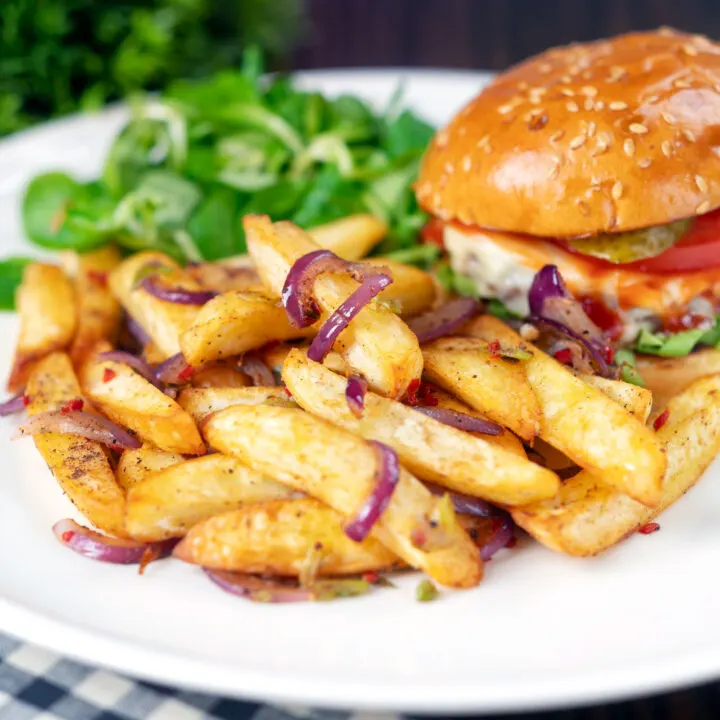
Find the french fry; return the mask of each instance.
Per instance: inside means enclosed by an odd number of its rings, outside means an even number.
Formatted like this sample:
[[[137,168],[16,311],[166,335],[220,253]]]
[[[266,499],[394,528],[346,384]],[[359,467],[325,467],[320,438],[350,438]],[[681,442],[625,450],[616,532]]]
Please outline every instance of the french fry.
[[[100,361],[93,356],[83,366],[80,372],[80,381],[85,394],[113,421],[134,431],[143,441],[167,452],[191,455],[203,455],[206,450],[193,419],[173,400],[127,365],[111,361]]]
[[[343,531],[344,516],[313,498],[290,500],[272,500],[261,504],[251,505],[213,517],[192,528],[182,542],[175,548],[174,555],[183,561],[216,569],[286,576],[298,576],[309,558],[320,545],[321,560],[318,567],[318,575],[327,576],[360,573],[370,571],[392,569],[401,564],[400,559],[371,535],[359,544],[350,540]]]
[[[34,261],[25,268],[22,282],[17,292],[17,308],[20,319],[20,330],[15,352],[13,364],[7,385],[9,391],[15,393],[21,391],[26,383],[34,363],[53,352],[66,349],[72,342],[77,324],[77,314],[73,287],[71,282],[59,267]]]
[[[358,313],[345,331],[341,333],[335,343],[335,349],[342,354],[349,367],[365,377],[376,392],[389,397],[401,397],[412,380],[418,379],[422,370],[422,356],[416,336],[392,311],[373,301]],[[248,249],[267,288],[278,296],[294,261],[319,247],[307,234],[288,222],[272,224],[267,217],[247,215],[244,219]],[[314,286],[314,294],[322,312],[319,323],[324,322],[358,287],[358,282],[345,274],[327,273],[318,277]]]
[[[127,449],[121,454],[116,470],[116,478],[121,487],[127,492],[135,485],[143,481],[152,473],[176,465],[185,461],[184,456],[176,453],[169,453],[150,446],[144,446],[137,449]]]
[[[375,486],[375,474],[378,458],[374,448],[356,435],[299,410],[265,405],[231,407],[209,417],[204,424],[204,433],[211,446],[226,454],[233,455],[250,467],[295,489],[315,497],[346,516],[354,516],[364,504]],[[371,531],[374,536],[412,566],[424,570],[439,583],[452,587],[473,587],[482,577],[482,563],[477,550],[445,500],[435,497],[405,469],[401,468],[399,480],[384,512]]]
[[[370,214],[356,214],[308,229],[308,233],[318,246],[330,250],[343,259],[355,261],[365,257],[375,245],[387,235],[388,229],[387,224]]]
[[[417,476],[456,491],[502,504],[514,505],[532,502],[529,498],[551,498],[559,490],[559,480],[555,474],[484,439],[489,436],[472,435],[443,424],[405,405],[370,392],[365,394],[363,417],[357,417],[350,409],[345,396],[346,380],[317,363],[312,362],[300,351],[292,350],[286,359],[283,371],[283,378],[296,401],[306,410],[368,439],[387,443],[396,451],[401,462]]]
[[[508,430],[503,428],[502,434],[496,435],[489,435],[478,433],[469,433],[472,435],[479,437],[486,442],[492,445],[497,445],[514,454],[522,458],[528,458],[522,443],[517,436]],[[437,403],[437,407],[465,414],[482,419],[488,420],[488,418],[448,393],[438,388],[433,388],[432,396]]]
[[[668,403],[668,421],[657,433],[657,439],[667,458],[667,469],[659,502],[653,509],[647,507],[603,483],[602,479],[584,471],[566,481],[557,496],[551,500],[512,509],[513,520],[541,543],[554,550],[577,556],[588,556],[600,553],[631,534],[658,515],[691,488],[720,451],[720,374],[698,379]]]
[[[672,397],[678,394],[698,378],[713,374],[720,373],[720,349],[706,348],[683,357],[673,358],[660,358],[641,356],[637,357],[637,368],[647,387],[652,392],[654,411],[662,410]]]
[[[666,463],[654,433],[599,390],[575,376],[565,367],[533,346],[531,358],[522,362],[522,367],[541,408],[540,437],[573,460],[576,464],[594,472],[606,483],[651,507],[659,502],[662,491],[662,480]],[[496,338],[502,333],[504,342],[512,331],[494,317],[484,314],[473,321],[472,333],[486,341]],[[502,422],[499,413],[496,418],[488,411],[489,416]]]
[[[313,332],[311,328],[297,329],[290,324],[285,310],[280,302],[259,293],[233,292],[217,296],[202,307],[192,323],[180,336],[180,347],[188,363],[194,366],[240,354],[260,347],[271,341],[306,337]]]
[[[198,388],[232,388],[245,387],[251,385],[251,379],[243,372],[231,361],[221,361],[214,363],[210,363],[196,370],[192,376],[191,381],[192,386]]]
[[[257,387],[251,386],[243,388],[190,388],[182,390],[177,399],[178,404],[200,425],[211,415],[234,405],[247,405],[272,404],[290,406],[296,406],[282,387]]]
[[[638,418],[642,424],[646,422],[653,405],[653,395],[648,389],[618,380],[608,379],[600,376],[582,375],[581,379],[586,383],[598,389],[632,415]]]
[[[241,262],[236,266],[232,264],[233,259],[229,258],[224,261],[202,263],[187,267],[185,273],[203,287],[222,293],[237,291],[262,292],[263,286],[260,278],[249,261],[245,267]],[[240,257],[248,259],[246,255]]]
[[[134,539],[149,542],[183,536],[197,523],[220,513],[236,509],[246,504],[289,498],[294,494],[292,490],[249,469],[233,458],[218,453],[180,463],[152,473],[141,482],[133,486],[128,493],[125,522],[127,531]]]
[[[124,526],[125,495],[122,489],[118,484],[103,447],[97,443],[76,435],[55,433],[42,433],[33,437],[36,446],[62,490],[87,520],[102,531],[118,537],[126,537]],[[36,364],[28,380],[26,394],[30,400],[26,410],[31,417],[44,412],[59,410],[69,402],[83,397],[69,357],[64,353],[56,352],[47,356]]]
[[[489,351],[487,342],[476,338],[453,337],[440,339],[423,346],[424,374],[428,379],[529,442],[540,432],[541,412],[538,400],[526,376],[525,367],[526,361],[518,361],[495,356]]]
[[[80,254],[72,253],[74,257],[71,262],[75,270],[74,275],[78,320],[76,333],[70,349],[70,356],[75,367],[79,368],[98,341],[106,341],[114,344],[118,332],[121,307],[108,286],[108,274],[120,263],[121,257],[117,247],[110,244],[99,249]]]
[[[386,258],[380,257],[376,258],[367,258],[364,262],[372,266],[389,268],[394,281],[379,294],[378,299],[382,302],[387,304],[391,309],[402,317],[411,317],[429,310],[435,302],[437,293],[435,281],[430,274],[418,268]]]
[[[180,351],[180,335],[191,325],[199,310],[199,306],[163,301],[153,296],[141,287],[135,288],[136,277],[143,268],[149,265],[156,264],[166,271],[158,271],[158,282],[171,286],[179,286],[192,291],[203,289],[199,284],[187,275],[177,263],[167,256],[158,252],[141,252],[127,258],[110,274],[109,282],[112,292],[129,314],[134,318],[150,337],[165,360]]]
[[[305,352],[309,346],[309,343],[305,343],[293,345],[282,343],[272,343],[259,350],[259,356],[277,377],[279,378],[281,374],[283,365],[288,354],[293,348],[297,348]],[[349,372],[348,367],[340,354],[332,350],[325,358],[323,362],[324,366],[340,374],[347,375]]]

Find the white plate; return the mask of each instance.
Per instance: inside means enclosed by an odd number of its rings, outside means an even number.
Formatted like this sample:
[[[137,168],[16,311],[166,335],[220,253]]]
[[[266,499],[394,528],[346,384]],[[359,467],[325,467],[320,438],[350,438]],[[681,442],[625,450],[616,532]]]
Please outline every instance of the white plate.
[[[572,560],[527,543],[515,550],[502,552],[488,567],[486,579],[477,590],[448,594],[434,604],[418,604],[412,597],[417,578],[402,579],[399,590],[381,590],[361,599],[323,604],[278,606],[254,605],[221,593],[195,569],[177,562],[156,563],[140,578],[134,569],[92,563],[59,546],[50,530],[52,523],[72,511],[29,441],[10,443],[11,422],[0,427],[0,629],[85,661],[169,684],[266,701],[353,708],[442,713],[485,712],[579,704],[662,690],[720,676],[720,625],[717,621],[720,496],[720,466],[715,465],[696,489],[661,518],[662,531],[649,536],[637,535],[598,559]],[[60,167],[88,177],[98,171],[106,144],[123,119],[120,110],[73,118],[23,133],[0,144],[0,248],[2,255],[25,250],[19,227],[18,210],[22,185],[37,171]],[[443,122],[480,88],[487,76],[467,73],[357,72],[306,74],[302,81],[329,92],[357,92],[381,105],[386,102],[401,75],[407,76],[409,102],[432,121]],[[0,375],[6,374],[17,323],[9,315],[0,316],[0,336],[5,338]]]

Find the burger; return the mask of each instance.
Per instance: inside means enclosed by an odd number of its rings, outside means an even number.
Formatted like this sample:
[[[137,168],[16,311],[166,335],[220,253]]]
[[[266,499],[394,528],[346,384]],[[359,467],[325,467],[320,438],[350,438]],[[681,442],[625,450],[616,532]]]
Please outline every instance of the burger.
[[[720,201],[720,45],[702,36],[662,30],[552,49],[501,74],[436,134],[425,156],[416,187],[418,203],[435,218],[427,234],[441,237],[457,287],[492,301],[490,307],[507,317],[547,316],[579,342],[599,333],[614,347],[663,357],[677,357],[720,342]],[[543,303],[550,296],[564,296],[565,323],[557,308],[543,313]],[[592,356],[593,340],[579,345]],[[586,321],[579,318],[577,307],[582,308]]]

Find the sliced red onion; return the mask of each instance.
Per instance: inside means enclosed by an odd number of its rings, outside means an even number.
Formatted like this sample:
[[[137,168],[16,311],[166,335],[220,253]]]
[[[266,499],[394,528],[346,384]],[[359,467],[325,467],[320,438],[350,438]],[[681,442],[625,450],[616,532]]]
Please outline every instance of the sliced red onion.
[[[147,380],[157,387],[161,389],[160,384],[156,377],[154,372],[148,363],[141,358],[128,352],[116,350],[99,353],[97,356],[98,360],[106,360],[128,365],[130,367]]]
[[[204,305],[219,294],[216,291],[208,290],[188,290],[181,287],[166,287],[159,283],[157,275],[149,275],[141,280],[140,286],[156,298],[170,303],[192,305]]]
[[[281,298],[291,324],[295,327],[302,328],[307,327],[317,320],[320,315],[320,311],[313,296],[314,282],[319,275],[326,272],[340,272],[347,269],[349,264],[330,251],[323,248],[309,253],[299,258],[290,269],[282,289]]]
[[[52,529],[57,539],[75,552],[87,558],[114,564],[139,564],[150,555],[154,559],[169,556],[178,541],[174,539],[162,542],[147,544],[103,535],[80,525],[69,518],[56,522]]]
[[[243,372],[249,376],[255,386],[272,387],[277,385],[275,377],[273,373],[266,363],[256,353],[248,352],[244,356],[239,368]]]
[[[451,301],[431,311],[414,318],[407,323],[417,336],[420,343],[425,343],[450,334],[479,312],[480,304],[476,299],[469,297],[463,297]]]
[[[229,593],[255,602],[276,603],[319,601],[359,595],[368,591],[370,587],[368,581],[348,579],[316,581],[312,587],[304,588],[299,586],[296,581],[288,578],[267,578],[235,572],[220,571],[203,568],[208,577],[222,589]]]
[[[369,496],[355,516],[344,528],[346,535],[355,542],[362,542],[367,536],[386,508],[398,483],[400,469],[398,457],[394,450],[382,443],[375,441],[369,441],[375,448],[378,461],[375,476],[375,485]]]
[[[384,272],[366,276],[359,288],[352,293],[335,311],[322,326],[313,341],[308,351],[308,357],[313,361],[322,362],[331,349],[339,334],[346,328],[353,318],[385,288],[393,282],[392,277]]]
[[[484,562],[490,560],[495,554],[499,550],[507,546],[513,537],[514,525],[509,514],[503,513],[497,517],[492,521],[497,523],[492,537],[480,550],[481,558]]]
[[[187,362],[181,352],[172,356],[154,368],[154,374],[157,380],[162,383],[176,385],[184,384],[189,380],[193,373],[193,369]]]
[[[127,326],[128,330],[140,347],[144,347],[151,339],[149,335],[133,316],[129,315],[127,317]]]
[[[24,393],[21,393],[0,404],[0,417],[3,417],[20,412],[26,407]]]
[[[483,518],[494,517],[498,515],[502,512],[485,501],[479,498],[459,493],[452,491],[430,482],[425,482],[426,487],[435,495],[440,496],[448,494],[457,513]]]
[[[114,449],[120,449],[127,448],[136,449],[140,447],[141,443],[124,429],[106,418],[83,411],[51,411],[38,414],[32,417],[23,425],[19,428],[17,437],[36,434],[55,433],[77,435],[108,446]]]
[[[362,376],[356,375],[352,375],[348,377],[345,393],[346,400],[351,411],[357,418],[362,417],[364,410],[364,400],[368,387],[368,383]]]
[[[414,406],[414,409],[444,424],[463,431],[470,432],[475,432],[490,435],[500,435],[503,431],[502,427],[492,422],[457,411],[442,408],[434,406]]]
[[[599,373],[609,378],[613,373],[606,358],[613,356],[610,343],[603,332],[587,315],[582,306],[569,292],[556,265],[545,265],[534,277],[528,296],[531,313],[530,322],[550,328],[577,341],[585,348],[597,367]]]
[[[606,361],[604,351],[600,349],[574,330],[560,322],[548,318],[532,317],[528,320],[534,324],[534,325],[548,329],[570,338],[580,344],[592,359],[599,373],[605,377],[612,377],[614,373]]]

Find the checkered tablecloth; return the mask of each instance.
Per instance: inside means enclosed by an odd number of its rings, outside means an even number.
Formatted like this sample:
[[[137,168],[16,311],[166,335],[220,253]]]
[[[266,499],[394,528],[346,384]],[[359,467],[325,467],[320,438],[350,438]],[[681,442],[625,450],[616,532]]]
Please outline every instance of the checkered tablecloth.
[[[103,670],[94,669],[0,634],[0,720],[294,720],[395,720],[393,715],[368,714],[276,708],[169,688],[131,679]]]

